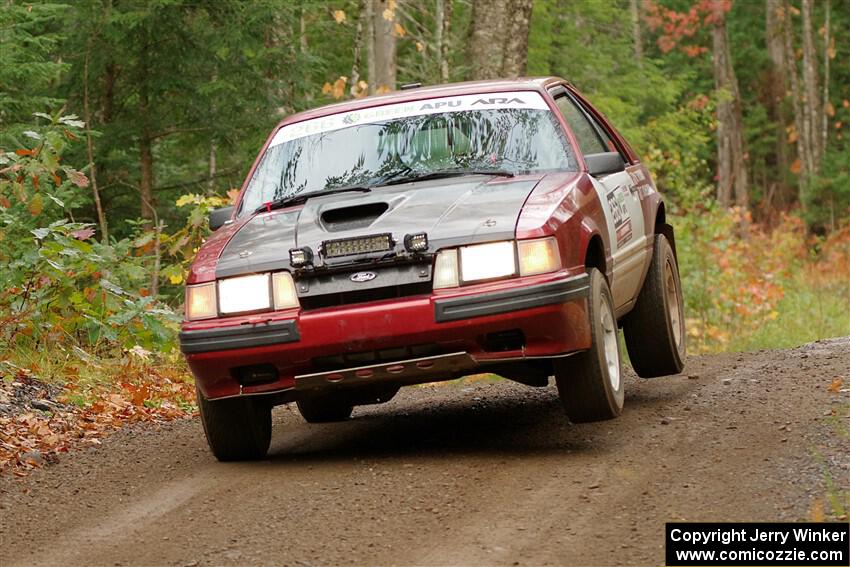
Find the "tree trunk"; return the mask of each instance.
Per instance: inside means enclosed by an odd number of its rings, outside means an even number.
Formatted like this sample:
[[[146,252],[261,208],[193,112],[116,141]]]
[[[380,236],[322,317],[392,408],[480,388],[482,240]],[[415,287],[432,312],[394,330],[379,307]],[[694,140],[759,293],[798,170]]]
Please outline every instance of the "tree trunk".
[[[391,7],[393,3],[389,0],[371,0],[374,4],[372,8],[374,25],[374,55],[375,79],[376,83],[375,92],[383,92],[395,90],[396,86],[396,37],[394,27],[396,23],[396,13]]]
[[[824,39],[824,67],[823,96],[821,108],[821,116],[822,120],[821,127],[821,139],[820,143],[821,151],[821,157],[825,156],[828,137],[828,117],[826,112],[829,102],[830,59],[830,44],[832,40],[830,28],[831,24],[830,20],[831,4],[831,0],[826,0],[825,8]]]
[[[154,176],[153,169],[153,155],[152,150],[153,138],[149,120],[149,99],[147,85],[148,76],[147,69],[147,46],[143,46],[141,54],[141,80],[139,102],[139,116],[142,122],[139,143],[140,175],[140,182],[139,186],[141,205],[141,218],[149,220],[154,219],[156,215],[154,208],[155,204],[153,194]]]
[[[438,60],[439,74],[441,83],[445,83],[449,81],[450,73],[449,59],[450,47],[450,34],[453,9],[453,0],[437,0],[436,17],[436,39],[438,54]]]
[[[507,11],[505,15],[505,43],[503,56],[502,77],[517,77],[525,75],[527,64],[529,28],[532,8],[532,0],[510,0],[507,6]]]
[[[778,199],[780,206],[785,207],[790,204],[790,197],[785,178],[789,170],[789,147],[788,136],[786,128],[789,122],[789,118],[785,105],[788,88],[786,77],[788,73],[783,35],[784,19],[787,15],[782,4],[782,0],[766,0],[766,43],[771,66],[768,76],[768,85],[770,101],[768,108],[771,118],[776,124],[776,160],[775,165],[778,172]]]
[[[90,56],[93,40],[93,35],[88,41],[85,55],[83,79],[83,109],[86,128],[87,155],[89,164],[89,174],[96,212],[101,232],[101,240],[104,244],[108,242],[108,228],[106,216],[101,202],[97,179],[97,167],[95,163],[94,156],[93,141],[91,131],[92,116],[90,110],[88,82],[89,84],[89,66]]]
[[[208,190],[213,191],[215,187],[215,178],[217,174],[217,146],[215,138],[212,138],[210,142],[210,148],[208,162]]]
[[[363,0],[364,10],[364,17],[366,21],[366,28],[367,75],[368,89],[368,94],[375,94],[377,85],[376,52],[375,39],[374,0]]]
[[[640,23],[640,15],[638,3],[638,0],[629,0],[630,11],[632,26],[634,53],[636,61],[639,67],[642,67],[643,56],[642,33]]]
[[[803,104],[806,117],[806,136],[809,141],[811,151],[808,157],[809,161],[809,172],[815,175],[819,170],[821,155],[820,135],[818,130],[821,123],[821,114],[819,100],[819,84],[817,66],[817,57],[815,52],[812,22],[812,5],[811,0],[802,0],[801,8],[803,23],[803,63],[804,93]]]
[[[504,25],[507,0],[473,0],[470,46],[471,79],[476,80],[499,78],[502,68],[504,53]]]
[[[360,81],[360,73],[362,62],[363,25],[365,13],[364,6],[367,0],[361,2],[359,15],[356,26],[353,55],[352,67],[350,81],[351,86],[350,91],[351,95],[356,97],[361,93],[358,85]]]
[[[718,200],[723,207],[730,206],[734,195],[735,204],[742,207],[747,207],[749,198],[743,139],[743,131],[738,83],[732,66],[725,22],[725,13],[719,3],[714,14],[713,45],[713,58],[715,86],[717,92],[718,142]]]
[[[783,30],[785,53],[785,58],[787,70],[786,76],[790,78],[793,106],[797,153],[799,163],[798,174],[798,199],[803,209],[807,208],[805,196],[806,182],[810,175],[810,170],[808,169],[810,150],[805,134],[804,114],[801,99],[801,91],[793,42],[793,30],[788,1],[783,0],[783,12],[785,16],[783,22]]]

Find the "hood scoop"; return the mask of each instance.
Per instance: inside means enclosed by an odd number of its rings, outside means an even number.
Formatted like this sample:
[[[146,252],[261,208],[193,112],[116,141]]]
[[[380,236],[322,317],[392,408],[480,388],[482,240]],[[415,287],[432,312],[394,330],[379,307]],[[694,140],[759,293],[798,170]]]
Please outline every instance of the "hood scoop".
[[[364,228],[369,226],[389,209],[389,204],[382,202],[378,202],[346,207],[338,208],[322,212],[320,218],[322,226],[329,232],[336,232]]]

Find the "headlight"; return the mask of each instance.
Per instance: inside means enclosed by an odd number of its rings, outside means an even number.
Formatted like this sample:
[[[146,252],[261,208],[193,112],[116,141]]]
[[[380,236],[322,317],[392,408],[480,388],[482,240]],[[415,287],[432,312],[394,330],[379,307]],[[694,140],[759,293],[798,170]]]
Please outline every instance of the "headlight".
[[[228,314],[269,309],[271,305],[271,297],[269,283],[269,274],[267,273],[218,280],[219,308],[222,314]]]
[[[515,247],[513,241],[504,241],[464,247],[460,248],[460,263],[461,281],[466,282],[493,279],[514,275],[516,271],[516,264]]]
[[[289,272],[277,272],[272,275],[274,304],[275,309],[278,310],[298,307],[299,303],[293,279]]]
[[[561,264],[557,241],[554,237],[531,240],[521,240],[517,242],[518,255],[519,261],[520,275],[525,276],[553,272],[561,268]]]
[[[433,282],[433,288],[436,289],[456,287],[459,285],[459,281],[457,255],[457,249],[449,249],[440,251],[437,256],[435,263]]]
[[[196,320],[217,317],[215,285],[215,281],[204,284],[186,287],[186,295],[185,308],[187,320]]]

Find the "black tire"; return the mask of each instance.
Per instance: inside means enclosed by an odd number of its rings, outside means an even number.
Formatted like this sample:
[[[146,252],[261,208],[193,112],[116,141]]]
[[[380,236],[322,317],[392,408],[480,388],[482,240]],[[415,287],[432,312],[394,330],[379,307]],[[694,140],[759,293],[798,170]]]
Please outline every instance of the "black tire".
[[[554,364],[555,377],[560,397],[568,416],[572,422],[579,423],[605,420],[617,417],[622,412],[624,401],[624,390],[619,343],[617,339],[617,323],[614,313],[613,298],[605,278],[599,270],[590,268],[590,296],[588,302],[588,315],[590,323],[592,343],[590,349],[563,359],[557,359]]]
[[[200,390],[196,388],[199,409],[208,444],[212,452],[219,461],[259,460],[265,457],[270,444],[272,426],[271,415],[271,405],[257,397],[243,397],[209,401],[204,398]]]
[[[325,423],[345,421],[350,417],[353,410],[353,405],[347,399],[340,396],[320,395],[299,399],[296,403],[300,413],[306,422],[311,423]]]
[[[680,373],[683,369],[686,352],[686,337],[682,290],[676,258],[666,237],[660,234],[655,236],[652,262],[634,308],[625,319],[623,324],[626,346],[633,367],[638,376],[648,378]]]

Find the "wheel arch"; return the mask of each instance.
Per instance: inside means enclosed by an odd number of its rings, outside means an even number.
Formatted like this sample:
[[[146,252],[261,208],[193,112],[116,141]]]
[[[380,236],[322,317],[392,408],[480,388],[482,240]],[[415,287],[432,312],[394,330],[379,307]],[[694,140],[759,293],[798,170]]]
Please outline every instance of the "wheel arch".
[[[675,258],[678,261],[675,239],[675,235],[673,227],[667,222],[666,215],[666,208],[664,203],[660,202],[656,210],[654,229],[654,234],[663,234],[668,241],[672,249]]]
[[[606,279],[608,279],[607,262],[604,243],[601,237],[597,232],[590,237],[586,250],[584,262],[587,269],[596,267],[601,272]]]

